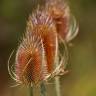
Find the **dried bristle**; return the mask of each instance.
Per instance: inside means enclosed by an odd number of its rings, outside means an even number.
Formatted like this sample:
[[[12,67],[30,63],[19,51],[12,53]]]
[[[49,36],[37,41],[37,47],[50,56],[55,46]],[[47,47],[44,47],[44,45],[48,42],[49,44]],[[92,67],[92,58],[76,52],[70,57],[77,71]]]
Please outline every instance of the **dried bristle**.
[[[46,9],[51,15],[55,22],[58,34],[59,34],[64,40],[66,36],[68,31],[69,22],[70,16],[70,12],[69,7],[66,2],[65,2],[61,0],[51,0],[50,2],[50,0],[46,2]]]
[[[34,34],[33,33],[31,37],[29,34],[26,34],[25,38],[24,38],[19,47],[17,51],[16,58],[16,69],[15,67],[16,71],[16,74],[18,78],[17,79],[23,83],[29,85],[27,84],[31,85],[38,84],[43,78],[44,80],[44,77],[42,73],[42,64],[44,56],[44,52],[42,51],[44,51],[41,38],[40,36],[37,36]],[[48,69],[44,70],[47,71],[47,70]],[[44,65],[43,68],[45,67]]]
[[[53,71],[54,67],[55,54],[56,48],[56,42],[57,34],[54,22],[51,17],[47,11],[43,10],[39,11],[41,10],[37,10],[32,16],[32,17],[29,18],[28,26],[27,29],[29,32],[33,32],[37,35],[41,36],[43,42],[45,53],[47,64],[49,74],[50,73]]]

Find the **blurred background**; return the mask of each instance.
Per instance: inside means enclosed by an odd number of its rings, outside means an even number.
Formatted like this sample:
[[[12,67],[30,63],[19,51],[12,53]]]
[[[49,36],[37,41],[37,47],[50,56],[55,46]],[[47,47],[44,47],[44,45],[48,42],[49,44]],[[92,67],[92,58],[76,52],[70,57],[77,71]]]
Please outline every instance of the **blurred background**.
[[[62,96],[96,96],[96,0],[69,0],[69,4],[72,12],[75,16],[77,20],[79,23],[79,33],[77,37],[72,41],[73,45],[73,47],[69,47],[70,56],[69,67],[70,72],[66,75],[61,77],[61,88]],[[37,3],[41,3],[41,0],[35,1],[37,0],[0,0],[0,96],[26,96],[26,92],[24,88],[23,91],[22,93],[22,88],[10,88],[11,85],[14,85],[14,83],[12,79],[10,77],[7,70],[7,65],[8,59],[12,50],[17,48],[18,44],[19,41],[22,36],[22,35],[25,30],[26,26],[26,20],[27,20],[29,15],[36,6]],[[49,90],[51,95],[49,96],[55,96],[54,93],[51,92],[52,85],[49,85],[48,90]]]

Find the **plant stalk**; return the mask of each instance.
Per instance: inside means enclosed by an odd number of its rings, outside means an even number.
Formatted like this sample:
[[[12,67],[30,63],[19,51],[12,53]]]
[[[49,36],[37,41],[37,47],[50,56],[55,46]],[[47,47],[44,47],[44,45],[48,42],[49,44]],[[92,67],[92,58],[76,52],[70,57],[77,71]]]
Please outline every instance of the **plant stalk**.
[[[29,96],[33,96],[33,87],[31,86],[29,86]]]
[[[41,96],[46,96],[46,88],[44,83],[42,82],[40,86],[40,88]]]
[[[60,83],[60,78],[59,77],[55,77],[55,82],[56,94],[57,96],[61,96]]]
[[[56,94],[57,96],[61,96],[60,87],[60,80],[58,76],[56,76],[55,79],[55,84]],[[59,62],[59,56],[58,58],[59,54],[59,50],[58,52],[59,49],[58,42],[59,44],[58,39],[56,39],[56,53],[55,60],[56,68],[58,66]]]

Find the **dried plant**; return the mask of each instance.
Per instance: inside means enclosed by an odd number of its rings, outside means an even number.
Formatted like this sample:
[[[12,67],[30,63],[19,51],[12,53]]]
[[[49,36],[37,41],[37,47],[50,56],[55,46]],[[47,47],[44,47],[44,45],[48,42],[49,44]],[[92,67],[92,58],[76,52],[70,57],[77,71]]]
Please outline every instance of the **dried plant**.
[[[17,85],[22,85],[29,86],[31,90],[31,94],[30,95],[32,96],[32,88],[34,88],[34,86],[41,86],[41,94],[42,96],[46,96],[46,92],[45,85],[46,84],[53,78],[55,77],[56,88],[57,96],[61,96],[60,91],[60,81],[58,76],[63,75],[69,71],[65,71],[66,66],[68,58],[68,52],[66,43],[70,41],[77,35],[78,31],[78,29],[75,18],[70,15],[70,12],[69,7],[64,1],[63,3],[60,1],[55,0],[53,1],[47,1],[47,2],[43,8],[38,7],[29,17],[29,19],[27,23],[26,31],[20,43],[16,52],[15,60],[15,64],[11,65],[10,62],[11,59],[14,52],[14,50],[12,53],[9,58],[8,63],[8,69],[9,73],[13,79],[17,82]],[[62,48],[61,46],[62,44]]]

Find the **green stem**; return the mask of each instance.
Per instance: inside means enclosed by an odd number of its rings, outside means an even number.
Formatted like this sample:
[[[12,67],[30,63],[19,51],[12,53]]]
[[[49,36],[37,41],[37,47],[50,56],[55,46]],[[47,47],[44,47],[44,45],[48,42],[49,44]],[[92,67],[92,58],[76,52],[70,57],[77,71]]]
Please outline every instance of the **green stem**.
[[[42,82],[40,86],[40,88],[41,96],[46,96],[46,88],[44,83]]]
[[[60,81],[59,77],[55,77],[55,84],[56,94],[57,96],[61,96],[60,87]],[[58,58],[59,54],[59,52],[58,48],[59,50],[58,42],[59,44],[58,39],[56,39],[56,51],[55,62],[56,68],[58,66],[59,62],[59,56]]]
[[[29,96],[33,96],[33,87],[29,86]]]
[[[56,92],[56,96],[61,96],[60,83],[60,79],[57,75],[57,77],[55,77],[55,86]],[[56,65],[57,66],[58,66],[59,60],[58,56],[56,62],[57,60]]]
[[[55,82],[56,94],[57,96],[61,96],[60,84],[60,80],[59,77],[55,77]]]

